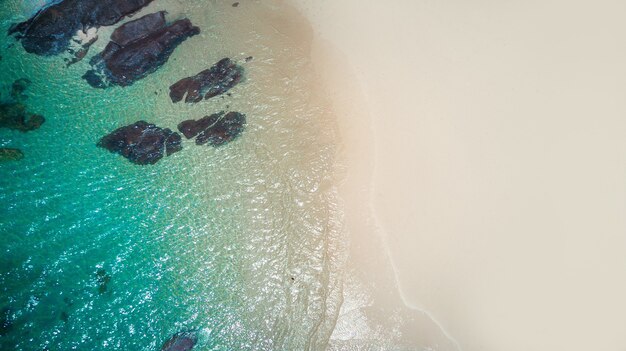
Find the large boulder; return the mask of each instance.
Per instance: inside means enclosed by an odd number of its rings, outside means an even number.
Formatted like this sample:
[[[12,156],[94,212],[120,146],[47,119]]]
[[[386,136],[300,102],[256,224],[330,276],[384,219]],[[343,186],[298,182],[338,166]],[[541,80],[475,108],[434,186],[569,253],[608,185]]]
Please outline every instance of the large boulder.
[[[244,69],[228,58],[224,58],[211,67],[191,77],[184,78],[170,86],[170,97],[174,103],[181,101],[186,94],[185,102],[189,103],[193,103],[225,93],[241,81]]]
[[[130,125],[119,128],[104,137],[99,141],[98,146],[119,154],[125,157],[134,163],[140,165],[153,164],[159,161],[164,155],[168,156],[182,149],[181,138],[179,134],[167,128],[161,128],[144,121],[139,121]]]
[[[195,142],[198,145],[208,144],[217,147],[233,140],[243,132],[246,122],[246,118],[244,114],[237,112],[230,112],[225,114],[222,112],[207,116],[197,120],[185,120],[178,125],[179,131],[188,139],[196,137]]]
[[[0,162],[3,161],[14,161],[22,159],[24,156],[21,150],[13,148],[0,148]],[[0,327],[1,330],[3,328],[1,327]],[[2,334],[0,331],[0,335]]]
[[[197,337],[196,333],[192,332],[180,332],[175,334],[167,341],[162,345],[161,351],[188,351],[193,349],[197,342]]]
[[[176,47],[189,37],[199,34],[200,30],[187,19],[181,19],[167,25],[164,16],[164,11],[144,16],[121,26],[115,30],[111,36],[111,40],[102,52],[92,58],[90,62],[93,68],[82,77],[91,85],[98,88],[105,88],[111,85],[128,86],[160,68],[169,58]]]
[[[27,52],[45,56],[56,55],[69,48],[72,37],[79,32],[86,32],[91,28],[96,28],[115,24],[126,16],[136,12],[154,0],[62,0],[40,10],[28,20],[14,25],[9,30],[9,34],[15,34]]]

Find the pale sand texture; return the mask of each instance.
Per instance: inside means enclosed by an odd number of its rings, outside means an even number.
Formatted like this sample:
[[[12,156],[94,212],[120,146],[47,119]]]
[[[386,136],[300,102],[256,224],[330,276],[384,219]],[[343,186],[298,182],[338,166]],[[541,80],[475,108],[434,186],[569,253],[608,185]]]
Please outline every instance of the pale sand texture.
[[[405,303],[429,311],[466,351],[526,350],[626,350],[626,101],[626,47],[624,43],[626,3],[615,1],[528,1],[524,2],[464,1],[423,1],[293,0],[312,21],[321,42],[342,52],[347,61],[321,71],[353,70],[362,91],[356,91],[352,104],[360,107],[362,113],[342,115],[345,142],[361,146],[361,152],[347,149],[347,178],[363,184],[351,186],[357,199],[367,198],[368,170],[374,169],[372,205],[382,237],[387,244]],[[360,264],[358,251],[375,252],[372,236],[352,237],[353,263]],[[367,213],[367,204],[346,198],[346,211]],[[363,227],[376,228],[376,220],[363,218]],[[370,115],[372,129],[362,127]],[[346,124],[360,125],[351,133]],[[373,147],[374,158],[367,158]]]

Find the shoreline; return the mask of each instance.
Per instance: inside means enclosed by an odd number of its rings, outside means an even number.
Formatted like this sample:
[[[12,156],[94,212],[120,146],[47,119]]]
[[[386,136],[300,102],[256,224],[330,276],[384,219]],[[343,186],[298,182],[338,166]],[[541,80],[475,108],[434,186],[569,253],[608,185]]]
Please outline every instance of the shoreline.
[[[376,215],[373,197],[376,192],[375,180],[377,147],[373,121],[361,78],[344,52],[333,43],[314,29],[311,53],[312,62],[336,115],[340,135],[339,178],[339,193],[343,203],[344,216],[348,230],[348,258],[346,275],[359,277],[346,279],[345,289],[352,292],[344,295],[346,307],[343,306],[328,349],[347,347],[337,341],[356,341],[392,349],[396,347],[427,349],[433,347],[440,351],[460,350],[458,343],[435,317],[426,309],[411,305],[400,288],[398,275],[387,240],[384,227]],[[359,310],[375,310],[366,316],[355,317],[345,313]],[[301,8],[294,4],[315,28],[314,19]],[[353,297],[364,293],[368,298],[362,299]],[[402,330],[401,336],[395,335],[393,331]]]
[[[371,134],[344,140],[353,151],[351,159],[372,158],[361,165],[347,164],[356,173],[373,175],[370,183],[349,175],[345,183],[362,182],[361,189],[343,191],[346,210],[372,214],[357,226],[360,235],[351,234],[351,262],[357,269],[375,276],[396,275],[399,298],[407,305],[427,311],[464,350],[555,350],[617,349],[626,345],[622,330],[626,324],[625,283],[612,278],[626,274],[626,258],[619,249],[625,247],[626,175],[623,159],[625,122],[623,101],[626,50],[614,44],[626,27],[617,15],[625,5],[607,1],[592,5],[553,0],[539,4],[445,3],[398,1],[392,3],[291,0],[312,23],[316,33],[344,54],[338,59],[314,60],[322,70],[341,65],[326,75],[339,87],[342,79],[355,79],[359,93],[329,89],[335,99],[359,104],[361,115],[338,116],[351,123],[346,130],[358,135],[353,126],[371,115]],[[385,260],[380,256],[389,256],[388,270],[376,266]],[[377,256],[378,263],[368,262],[368,255]],[[385,247],[388,255],[369,247]],[[378,229],[379,238],[365,233]]]

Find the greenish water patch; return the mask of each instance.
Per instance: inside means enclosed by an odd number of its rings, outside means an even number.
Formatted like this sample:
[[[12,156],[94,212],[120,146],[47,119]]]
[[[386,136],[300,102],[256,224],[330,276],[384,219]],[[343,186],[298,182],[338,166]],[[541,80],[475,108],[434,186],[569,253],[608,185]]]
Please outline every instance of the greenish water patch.
[[[202,34],[183,43],[160,70],[128,88],[92,89],[82,79],[89,57],[105,47],[111,28],[100,29],[100,37],[85,60],[67,68],[61,57],[44,58],[26,54],[20,46],[5,36],[0,54],[0,84],[5,86],[22,77],[32,81],[24,104],[47,119],[41,128],[28,133],[0,129],[0,147],[21,148],[25,157],[18,161],[0,163],[0,316],[6,320],[0,329],[0,349],[31,350],[156,350],[173,334],[182,330],[199,330],[198,350],[323,350],[338,308],[337,251],[340,222],[336,210],[332,171],[335,150],[333,125],[308,89],[312,76],[308,54],[293,38],[275,29],[280,9],[242,3],[236,10],[228,3],[209,1],[156,1],[144,11],[168,10],[170,20],[185,16],[202,29]],[[136,166],[119,156],[95,147],[98,139],[116,128],[142,119],[174,130],[181,120],[200,117],[222,110],[240,111],[248,116],[247,130],[233,142],[220,148],[200,147],[185,140],[184,149],[152,166]],[[246,66],[246,81],[231,90],[233,95],[192,105],[170,103],[166,88],[179,79],[196,73],[227,56],[244,63],[244,57],[255,56]],[[5,0],[0,11],[0,32],[31,14],[35,7],[18,0]]]

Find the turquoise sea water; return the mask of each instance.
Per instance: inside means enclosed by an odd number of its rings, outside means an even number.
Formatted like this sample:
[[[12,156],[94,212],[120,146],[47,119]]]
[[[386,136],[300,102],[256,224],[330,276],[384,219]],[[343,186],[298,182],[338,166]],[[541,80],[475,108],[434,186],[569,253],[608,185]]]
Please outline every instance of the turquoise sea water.
[[[323,350],[339,309],[340,220],[337,213],[332,167],[336,150],[332,123],[307,87],[313,77],[307,52],[300,41],[280,29],[280,7],[244,3],[234,10],[227,1],[155,1],[143,13],[167,9],[169,21],[184,16],[200,27],[203,33],[184,42],[160,70],[130,87],[95,90],[79,78],[88,67],[89,57],[104,48],[112,28],[101,28],[98,40],[85,60],[67,68],[61,57],[43,58],[25,53],[20,44],[5,36],[1,40],[0,83],[4,99],[13,80],[30,78],[26,103],[30,111],[44,115],[47,121],[40,129],[26,133],[0,129],[0,147],[18,147],[26,154],[24,160],[0,163],[0,309],[10,325],[0,334],[0,350],[157,350],[175,332],[197,329],[200,339],[197,350]],[[249,126],[240,138],[222,148],[199,147],[185,140],[184,149],[152,166],[139,166],[95,146],[98,139],[115,128],[143,119],[172,130],[183,119],[196,118],[224,109],[247,113]],[[166,88],[178,79],[197,73],[226,56],[242,62],[249,55],[255,59],[246,65],[246,81],[232,90],[232,97],[217,98],[194,105],[171,104]],[[26,19],[43,1],[3,0],[0,9],[0,33],[5,33],[11,23]],[[98,270],[107,274],[106,290],[99,285]]]

